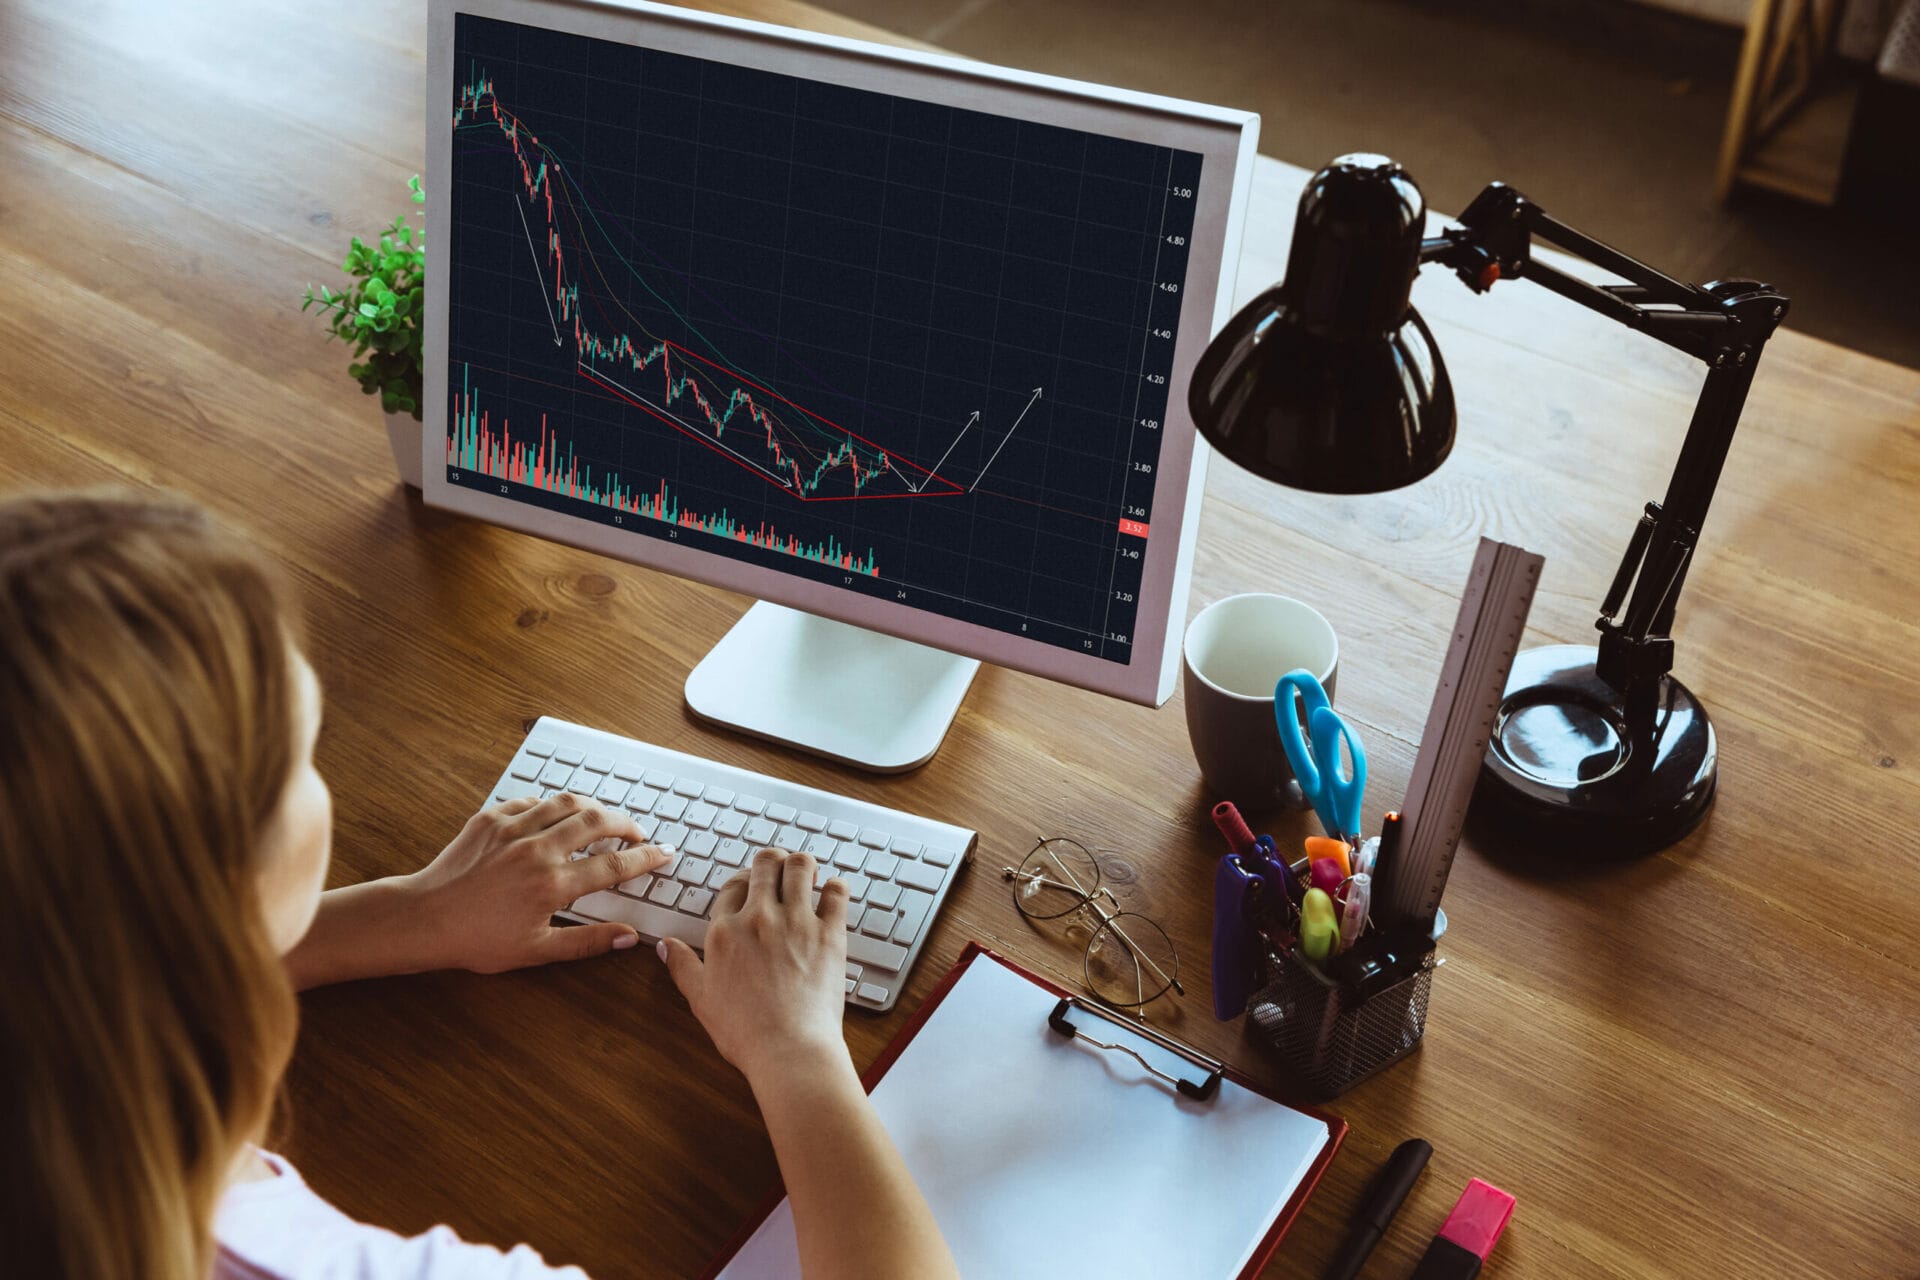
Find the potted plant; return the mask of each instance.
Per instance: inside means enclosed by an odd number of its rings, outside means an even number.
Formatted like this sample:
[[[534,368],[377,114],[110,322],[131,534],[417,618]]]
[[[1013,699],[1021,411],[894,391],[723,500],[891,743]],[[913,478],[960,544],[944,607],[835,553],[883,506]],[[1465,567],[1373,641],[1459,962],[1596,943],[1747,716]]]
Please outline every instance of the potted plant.
[[[388,436],[402,480],[417,489],[423,485],[421,425],[424,268],[424,231],[414,228],[402,214],[370,245],[355,236],[341,268],[353,281],[344,293],[308,285],[301,310],[317,307],[327,318],[330,336],[351,344],[353,360],[348,369],[366,394],[379,396],[386,419]],[[426,201],[418,175],[408,181],[413,204]]]

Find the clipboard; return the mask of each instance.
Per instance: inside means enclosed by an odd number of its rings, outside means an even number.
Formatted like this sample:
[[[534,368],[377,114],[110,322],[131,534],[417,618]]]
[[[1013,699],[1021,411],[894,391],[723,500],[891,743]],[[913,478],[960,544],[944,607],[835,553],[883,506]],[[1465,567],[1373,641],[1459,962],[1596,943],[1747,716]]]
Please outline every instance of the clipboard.
[[[1016,1279],[1064,1274],[1253,1277],[1265,1266],[1347,1135],[1344,1120],[1286,1105],[1233,1069],[1072,994],[976,943],[971,943],[862,1079],[924,1193],[963,1273]],[[785,1191],[778,1185],[703,1273],[702,1280],[798,1280],[798,1261]]]

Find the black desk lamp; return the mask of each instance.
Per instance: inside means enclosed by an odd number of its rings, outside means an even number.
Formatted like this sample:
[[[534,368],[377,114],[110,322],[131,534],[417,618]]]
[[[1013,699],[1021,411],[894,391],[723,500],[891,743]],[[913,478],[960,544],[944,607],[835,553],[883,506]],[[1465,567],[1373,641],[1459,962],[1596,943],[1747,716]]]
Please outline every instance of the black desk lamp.
[[[1423,263],[1441,262],[1477,293],[1503,278],[1524,278],[1700,359],[1708,371],[1665,500],[1647,505],[1599,613],[1599,647],[1557,646],[1526,651],[1517,657],[1483,765],[1475,808],[1503,831],[1570,854],[1653,852],[1683,837],[1713,802],[1717,773],[1715,737],[1705,708],[1672,674],[1674,608],[1763,345],[1786,313],[1787,297],[1755,281],[1683,284],[1559,222],[1503,183],[1489,184],[1441,237],[1426,238],[1423,194],[1398,163],[1378,155],[1341,157],[1312,177],[1301,199],[1285,280],[1234,316],[1201,356],[1189,389],[1190,409],[1202,435],[1226,457],[1262,477],[1292,487],[1327,493],[1378,492],[1417,482],[1443,463],[1453,443],[1456,415],[1450,380],[1427,327],[1408,301],[1413,280]],[[1534,236],[1631,282],[1623,285],[1593,285],[1529,257]]]

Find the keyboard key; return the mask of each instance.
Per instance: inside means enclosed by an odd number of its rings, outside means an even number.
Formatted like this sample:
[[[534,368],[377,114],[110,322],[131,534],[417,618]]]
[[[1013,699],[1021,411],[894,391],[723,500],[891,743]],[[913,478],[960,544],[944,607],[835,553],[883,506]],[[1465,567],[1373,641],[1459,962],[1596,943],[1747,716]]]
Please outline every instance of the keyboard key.
[[[758,816],[764,813],[767,806],[763,798],[743,794],[737,797],[733,804],[733,808],[750,816]]]
[[[565,788],[567,792],[588,797],[592,797],[603,780],[602,775],[590,774],[583,769],[576,772]]]
[[[682,796],[676,793],[662,796],[656,803],[654,812],[665,821],[680,822],[688,807],[688,801]]]
[[[754,818],[747,823],[744,832],[744,839],[755,846],[763,846],[774,841],[780,827],[764,818]]]
[[[896,877],[898,883],[908,888],[930,891],[937,890],[945,878],[945,874],[942,869],[917,862],[906,862],[901,865]]]
[[[616,806],[623,802],[630,787],[629,783],[615,779],[607,779],[596,792],[594,797],[605,805]]]
[[[890,837],[884,833],[875,830],[871,828],[864,828],[858,833],[857,842],[863,846],[874,849],[883,849],[887,847]]]
[[[876,1004],[883,1003],[886,998],[886,991],[881,987],[868,983],[861,983],[857,985],[856,994],[859,998]]]
[[[891,851],[903,857],[911,858],[919,856],[923,847],[919,842],[906,839],[896,839],[891,846]]]
[[[536,783],[515,778],[507,781],[494,793],[493,800],[498,803],[521,798],[539,797],[542,790]]]
[[[851,904],[859,903],[864,897],[871,882],[865,876],[857,874],[851,874],[840,877],[849,885],[849,892],[850,914],[857,910]]]
[[[544,788],[557,789],[564,787],[573,774],[572,766],[555,762],[547,765],[540,775],[538,781]]]
[[[704,884],[714,864],[709,860],[686,853],[680,860],[674,874],[674,878],[687,885],[700,885]]]
[[[862,933],[854,932],[847,939],[847,957],[872,969],[881,969],[891,972],[897,972],[907,957],[907,949],[892,943],[871,938]]]
[[[818,832],[824,830],[828,821],[827,817],[808,811],[801,811],[794,820],[797,825],[810,832]]]
[[[651,811],[660,793],[642,785],[632,786],[625,802],[625,807],[635,813],[643,814]]]
[[[849,996],[853,995],[856,989],[856,979],[849,977],[845,980],[845,993]]]
[[[585,758],[585,753],[577,749],[569,747],[557,748],[553,757],[555,761],[571,766],[577,766],[583,763]]]
[[[838,846],[835,840],[823,832],[808,837],[802,848],[822,863],[831,863]]]
[[[891,936],[894,942],[910,947],[919,934],[934,900],[932,895],[913,890],[907,890],[902,893],[899,904],[900,918]]]
[[[870,907],[878,907],[890,912],[897,906],[901,890],[898,885],[880,881],[872,881],[866,899]]]
[[[845,976],[852,979],[857,979],[861,977],[864,971],[860,964],[848,963],[845,968]]]
[[[649,938],[675,937],[697,948],[704,944],[707,928],[706,920],[663,909],[650,903],[605,891],[584,896],[573,904],[572,911],[589,918],[630,924]]]
[[[703,830],[710,827],[720,812],[710,804],[703,801],[689,805],[682,820],[690,828]]]
[[[858,825],[840,818],[828,822],[827,833],[838,841],[849,841],[855,838],[859,830]]]
[[[846,918],[845,927],[848,932],[853,933],[857,931],[860,921],[860,912],[857,910],[850,910]]]
[[[619,892],[638,898],[644,898],[655,882],[655,877],[651,874],[645,874],[623,882],[617,886]]]
[[[588,770],[604,774],[610,772],[615,764],[612,757],[604,755],[590,755],[585,762],[585,766]]]
[[[703,790],[703,784],[697,779],[681,777],[676,778],[672,786],[673,792],[690,800],[699,798]]]
[[[782,804],[769,804],[765,811],[765,817],[776,823],[785,823],[792,822],[797,815],[797,810],[790,806]]]
[[[555,744],[549,740],[537,738],[528,738],[523,746],[526,752],[532,756],[544,758],[551,757],[555,750]]]
[[[510,768],[510,776],[527,781],[537,781],[547,762],[539,757],[528,755],[518,756]]]
[[[735,876],[741,874],[740,868],[722,863],[716,863],[708,877],[707,886],[710,890],[717,891]]]
[[[839,847],[833,858],[834,866],[844,872],[859,871],[868,853],[856,844],[847,844]]]
[[[718,839],[709,831],[694,831],[689,834],[682,847],[689,855],[697,857],[708,857],[714,852]]]
[[[669,854],[667,861],[655,870],[654,874],[661,878],[668,878],[673,875],[680,859],[685,855],[677,849]]]
[[[731,838],[740,836],[748,820],[745,816],[732,809],[719,814],[713,823],[713,830],[722,837]]]
[[[723,809],[731,806],[736,795],[732,790],[718,787],[710,787],[705,790],[702,798],[712,805]]]
[[[691,833],[683,826],[677,823],[662,823],[652,838],[655,842],[664,845],[670,844],[678,847],[683,846]]]
[[[717,843],[714,853],[716,860],[730,866],[738,867],[744,864],[750,848],[743,842],[736,839],[724,839]]]
[[[814,889],[823,888],[827,880],[833,876],[834,872],[832,866],[828,863],[821,863],[816,866],[816,871],[814,879]]]
[[[669,788],[673,781],[673,775],[669,772],[658,770],[648,770],[643,777],[645,785],[662,790]]]
[[[647,900],[661,906],[671,907],[675,904],[682,889],[681,885],[672,880],[660,879],[649,893]]]
[[[952,865],[958,856],[952,851],[928,846],[921,855],[921,860],[930,865],[944,868]]]
[[[895,912],[882,907],[870,905],[865,912],[860,931],[868,936],[878,938],[886,938],[890,936],[897,922],[897,916]]]
[[[707,888],[688,888],[681,897],[676,909],[691,915],[704,915],[710,907],[713,895]]]
[[[866,872],[877,879],[892,879],[901,861],[891,853],[883,852],[874,852],[866,859]]]
[[[778,847],[797,851],[806,841],[808,834],[805,830],[797,826],[789,824],[780,828],[773,840],[768,843]]]
[[[614,776],[629,782],[637,782],[642,778],[644,771],[641,765],[630,761],[622,761],[615,764],[612,771]]]

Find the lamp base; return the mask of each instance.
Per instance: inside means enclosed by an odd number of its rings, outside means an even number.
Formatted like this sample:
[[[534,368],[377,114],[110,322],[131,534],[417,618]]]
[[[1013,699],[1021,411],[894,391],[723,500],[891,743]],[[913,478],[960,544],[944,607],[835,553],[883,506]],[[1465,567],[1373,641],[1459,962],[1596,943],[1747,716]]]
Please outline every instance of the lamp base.
[[[1675,843],[1691,831],[1708,812],[1717,788],[1717,751],[1714,731],[1704,706],[1679,681],[1666,674],[1649,693],[1629,701],[1595,673],[1596,649],[1584,646],[1552,646],[1526,651],[1516,656],[1477,784],[1473,815],[1499,844],[1513,844],[1552,861],[1592,861],[1649,854]]]

